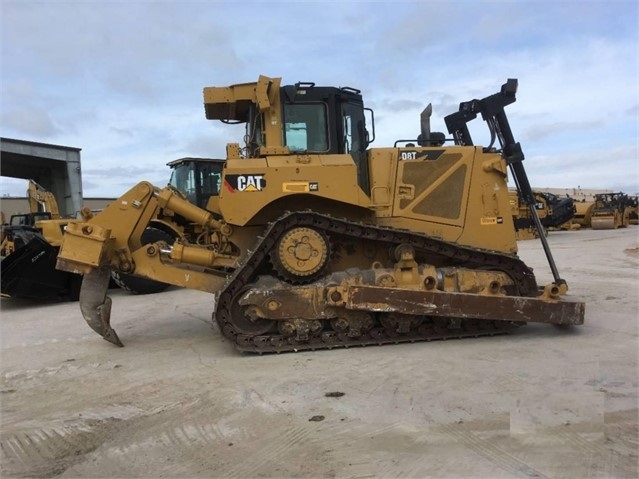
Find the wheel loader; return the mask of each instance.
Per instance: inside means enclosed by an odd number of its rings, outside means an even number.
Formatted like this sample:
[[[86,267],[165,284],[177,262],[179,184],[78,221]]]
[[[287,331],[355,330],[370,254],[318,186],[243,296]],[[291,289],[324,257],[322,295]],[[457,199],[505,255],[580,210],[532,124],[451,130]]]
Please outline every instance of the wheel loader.
[[[123,346],[110,321],[111,299],[106,292],[111,270],[215,294],[214,318],[224,336],[241,351],[258,353],[283,352],[491,335],[507,332],[526,323],[583,324],[585,304],[568,296],[566,282],[560,276],[545,238],[540,238],[555,281],[539,287],[532,270],[518,256],[507,186],[508,170],[537,223],[533,195],[522,162],[525,157],[508,124],[504,108],[516,100],[517,80],[509,79],[495,95],[460,103],[459,110],[444,118],[451,137],[430,130],[431,104],[421,114],[419,135],[409,134],[388,147],[370,148],[375,138],[374,111],[364,106],[361,90],[350,87],[324,87],[308,81],[281,86],[281,78],[259,77],[257,82],[203,88],[205,118],[246,125],[244,143],[227,143],[225,160],[203,168],[195,162],[185,162],[182,179],[162,189],[141,181],[89,221],[68,225],[57,261],[57,269],[84,274],[79,306],[88,325],[110,343]],[[486,148],[473,143],[467,124],[481,114],[494,140]],[[149,226],[173,236],[173,243],[164,240],[145,245],[140,236]]]

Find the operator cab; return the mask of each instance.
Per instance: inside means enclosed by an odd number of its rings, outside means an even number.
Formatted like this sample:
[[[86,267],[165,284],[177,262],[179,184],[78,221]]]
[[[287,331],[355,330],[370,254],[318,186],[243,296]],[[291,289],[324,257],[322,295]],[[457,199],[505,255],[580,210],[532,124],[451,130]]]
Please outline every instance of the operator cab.
[[[10,219],[10,226],[35,226],[36,222],[43,220],[51,220],[52,216],[50,212],[39,212],[37,213],[32,213],[20,214],[12,215]]]
[[[227,157],[235,159],[285,155],[338,155],[347,154],[352,157],[357,169],[359,186],[366,192],[370,191],[368,173],[367,148],[374,140],[374,119],[372,110],[364,107],[361,91],[350,87],[320,87],[311,82],[299,82],[293,85],[280,86],[281,78],[271,78],[261,75],[256,83],[235,84],[228,87],[204,87],[205,118],[212,120],[219,120],[228,124],[245,124],[244,146],[240,148],[237,143],[227,144]],[[369,115],[371,134],[367,131],[366,119]]]
[[[218,196],[221,187],[222,175],[222,170],[226,160],[219,159],[197,158],[187,157],[172,161],[166,164],[172,169],[169,185],[173,187],[184,195],[192,203],[202,208],[206,207],[209,197],[214,196]]]
[[[371,110],[364,107],[361,92],[355,88],[317,87],[313,82],[300,82],[293,85],[283,86],[280,91],[282,123],[282,144],[288,148],[291,154],[350,154],[357,167],[359,185],[364,191],[369,192],[367,148],[374,139],[370,137],[366,127],[365,111],[370,112],[371,126],[373,122],[373,114]],[[258,113],[257,105],[253,104],[246,127],[250,156],[258,156],[259,147],[263,145],[263,115]]]

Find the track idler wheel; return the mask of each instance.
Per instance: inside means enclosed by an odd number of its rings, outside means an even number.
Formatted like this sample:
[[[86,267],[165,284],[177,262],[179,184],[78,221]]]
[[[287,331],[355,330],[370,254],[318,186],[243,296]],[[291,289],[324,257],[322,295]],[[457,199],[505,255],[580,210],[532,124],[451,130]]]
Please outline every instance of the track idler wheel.
[[[231,307],[231,312],[230,323],[235,332],[240,334],[252,336],[257,336],[268,333],[274,326],[274,321],[260,318],[252,312],[252,306],[242,306],[239,302],[242,297],[251,288],[247,286],[240,291],[233,299]]]
[[[330,254],[330,248],[328,238],[322,233],[312,228],[306,227],[293,227],[280,238],[271,254],[271,261],[276,271],[283,279],[298,283],[305,283],[313,281],[323,270],[327,264]]]

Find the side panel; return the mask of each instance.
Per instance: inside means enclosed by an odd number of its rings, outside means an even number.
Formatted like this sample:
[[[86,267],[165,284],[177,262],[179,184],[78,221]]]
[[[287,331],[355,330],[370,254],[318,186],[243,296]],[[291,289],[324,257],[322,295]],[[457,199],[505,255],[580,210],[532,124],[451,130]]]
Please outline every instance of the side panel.
[[[445,149],[422,149],[410,151],[400,150],[393,212],[395,216],[431,222],[456,227],[461,231],[464,224],[469,192],[471,174],[474,153],[474,149],[457,147]]]
[[[368,151],[369,170],[371,193],[371,207],[375,210],[377,218],[391,217],[393,213],[393,199],[395,195],[394,191],[396,179],[398,157],[396,148],[375,148]]]
[[[358,185],[356,168],[350,155],[292,155],[288,156],[273,156],[257,159],[229,159],[223,172],[223,183],[219,198],[219,209],[226,222],[233,225],[243,226],[258,221],[269,221],[261,217],[254,219],[266,207],[277,200],[286,199],[286,208],[293,211],[301,206],[296,203],[295,195],[313,196],[318,201],[325,199],[363,208],[370,207],[370,200]],[[271,212],[277,217],[284,210]]]
[[[498,153],[483,153],[481,147],[455,147],[445,148],[405,148],[372,150],[371,155],[372,201],[380,224],[422,232],[444,240],[487,249],[511,253],[517,251],[515,234],[508,194],[505,162]],[[386,188],[391,192],[391,208],[383,206],[387,195]],[[388,183],[384,184],[384,174],[389,174]]]

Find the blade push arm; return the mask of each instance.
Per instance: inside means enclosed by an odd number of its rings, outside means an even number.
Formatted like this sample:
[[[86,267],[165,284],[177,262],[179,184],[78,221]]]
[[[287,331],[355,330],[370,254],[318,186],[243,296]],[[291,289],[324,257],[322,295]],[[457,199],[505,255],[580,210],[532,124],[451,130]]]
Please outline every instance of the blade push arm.
[[[473,100],[461,103],[458,112],[448,115],[445,119],[448,130],[453,136],[457,144],[472,145],[472,139],[466,124],[481,114],[483,119],[488,125],[491,135],[491,147],[496,138],[500,142],[503,156],[510,168],[516,186],[520,196],[530,209],[531,217],[538,231],[541,242],[556,284],[565,286],[565,280],[561,279],[544,233],[544,229],[535,207],[536,200],[523,165],[524,155],[520,143],[515,141],[505,110],[506,106],[516,101],[516,94],[518,83],[516,79],[508,79],[499,92],[480,100]]]

